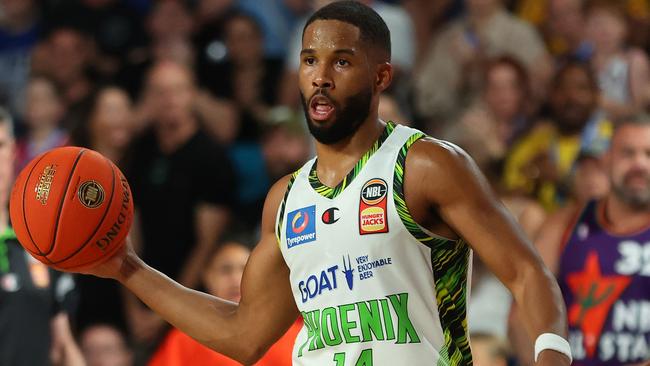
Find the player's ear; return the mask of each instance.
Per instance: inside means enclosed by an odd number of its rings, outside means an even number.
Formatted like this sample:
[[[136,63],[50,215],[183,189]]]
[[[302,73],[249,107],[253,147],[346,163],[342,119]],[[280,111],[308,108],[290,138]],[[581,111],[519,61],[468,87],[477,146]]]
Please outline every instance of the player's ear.
[[[385,63],[380,63],[377,67],[375,82],[375,87],[377,92],[382,92],[387,89],[390,85],[392,81],[394,72],[393,67],[389,62],[383,62]]]

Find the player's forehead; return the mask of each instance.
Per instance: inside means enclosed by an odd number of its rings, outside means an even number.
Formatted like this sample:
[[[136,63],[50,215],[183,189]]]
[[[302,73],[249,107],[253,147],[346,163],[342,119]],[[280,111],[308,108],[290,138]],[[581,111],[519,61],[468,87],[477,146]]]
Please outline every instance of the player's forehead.
[[[334,51],[344,49],[358,50],[360,47],[360,30],[354,25],[344,22],[336,20],[316,20],[306,27],[303,35],[302,46],[303,51],[307,50],[324,51]]]

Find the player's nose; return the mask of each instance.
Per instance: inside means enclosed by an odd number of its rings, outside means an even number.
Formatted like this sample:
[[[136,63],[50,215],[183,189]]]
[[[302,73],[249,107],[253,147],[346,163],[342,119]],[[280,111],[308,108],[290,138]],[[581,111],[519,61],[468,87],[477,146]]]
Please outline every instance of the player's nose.
[[[334,83],[330,73],[327,67],[321,65],[314,74],[312,82],[312,86],[316,88],[323,88],[334,89]]]

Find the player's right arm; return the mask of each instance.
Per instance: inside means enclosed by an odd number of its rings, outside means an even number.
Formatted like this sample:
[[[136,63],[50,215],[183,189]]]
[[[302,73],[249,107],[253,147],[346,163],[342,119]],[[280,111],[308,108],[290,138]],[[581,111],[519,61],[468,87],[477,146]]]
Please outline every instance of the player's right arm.
[[[261,240],[252,253],[247,264],[242,280],[241,288],[242,296],[239,304],[234,303],[184,287],[144,263],[129,246],[117,256],[100,266],[93,269],[87,273],[117,279],[152,309],[174,326],[210,348],[247,365],[254,363],[289,327],[299,315],[293,298],[289,281],[289,271],[284,261],[275,236],[276,213],[287,186],[289,177],[284,177],[271,188],[264,205]]]

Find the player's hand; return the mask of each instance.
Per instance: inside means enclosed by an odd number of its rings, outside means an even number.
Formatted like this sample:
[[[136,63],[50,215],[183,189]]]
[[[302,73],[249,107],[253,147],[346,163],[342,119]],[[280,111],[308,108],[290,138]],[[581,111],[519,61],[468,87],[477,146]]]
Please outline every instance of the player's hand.
[[[568,366],[571,364],[569,358],[563,354],[552,350],[545,350],[540,353],[535,366]]]
[[[98,277],[115,279],[122,282],[127,279],[135,270],[140,260],[133,249],[130,238],[127,237],[126,241],[118,251],[106,261],[96,266],[81,271],[81,273],[86,274],[93,275]]]

